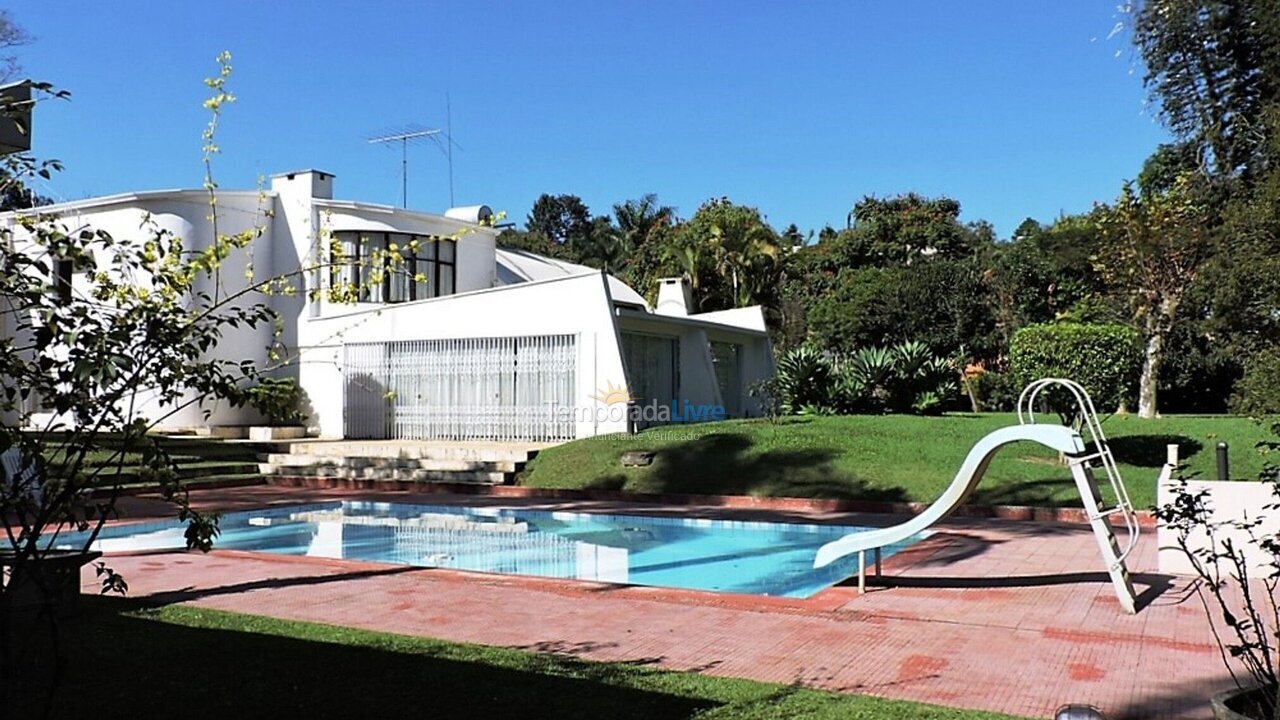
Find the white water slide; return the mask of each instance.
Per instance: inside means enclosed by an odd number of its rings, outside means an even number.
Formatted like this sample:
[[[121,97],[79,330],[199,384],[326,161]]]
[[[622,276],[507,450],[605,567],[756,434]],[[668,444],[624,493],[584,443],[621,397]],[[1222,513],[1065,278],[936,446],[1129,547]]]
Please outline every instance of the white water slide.
[[[1138,519],[1127,494],[1091,399],[1082,387],[1072,380],[1048,378],[1031,383],[1023,392],[1018,403],[1018,424],[993,431],[975,444],[948,489],[923,512],[900,524],[880,529],[852,533],[821,547],[815,556],[814,567],[818,568],[855,553],[859,555],[859,589],[865,589],[866,551],[873,551],[878,574],[881,548],[905,541],[944,519],[968,498],[981,480],[995,453],[1003,446],[1020,441],[1035,442],[1055,450],[1066,458],[1122,608],[1129,613],[1135,613],[1135,597],[1125,560],[1136,544],[1139,533]],[[1053,386],[1061,387],[1079,406],[1082,430],[1086,429],[1092,448],[1079,431],[1057,424],[1038,424],[1033,410],[1041,392]],[[1103,469],[1112,488],[1116,502],[1112,507],[1105,507],[1093,473],[1095,467]],[[1111,516],[1119,516],[1129,537],[1122,552],[1113,531]]]

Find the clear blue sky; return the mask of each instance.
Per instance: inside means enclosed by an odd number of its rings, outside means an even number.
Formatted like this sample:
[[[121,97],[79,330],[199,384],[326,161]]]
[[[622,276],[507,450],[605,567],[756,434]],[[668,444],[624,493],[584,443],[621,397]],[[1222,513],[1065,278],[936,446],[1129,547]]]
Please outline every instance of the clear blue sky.
[[[216,176],[224,187],[252,187],[258,174],[313,167],[337,174],[336,195],[346,199],[399,203],[399,153],[364,142],[382,128],[412,123],[444,125],[446,90],[452,97],[457,204],[486,203],[521,221],[540,192],[578,194],[598,213],[623,199],[654,191],[687,218],[706,198],[722,196],[760,207],[776,227],[842,225],[852,203],[865,194],[947,194],[962,202],[964,220],[990,219],[1004,238],[1027,215],[1044,221],[1112,198],[1166,134],[1145,101],[1140,63],[1123,35],[1107,39],[1116,20],[1114,0],[1007,2],[615,2],[581,1],[528,4],[471,2],[239,2],[58,3],[42,1],[14,5],[13,17],[38,39],[19,53],[28,75],[72,91],[72,102],[42,104],[36,119],[36,152],[65,161],[68,169],[40,191],[63,200],[130,190],[199,186],[203,85],[220,49],[233,51],[237,102],[226,113]],[[447,165],[433,146],[411,149],[410,206],[438,212],[448,205]]]

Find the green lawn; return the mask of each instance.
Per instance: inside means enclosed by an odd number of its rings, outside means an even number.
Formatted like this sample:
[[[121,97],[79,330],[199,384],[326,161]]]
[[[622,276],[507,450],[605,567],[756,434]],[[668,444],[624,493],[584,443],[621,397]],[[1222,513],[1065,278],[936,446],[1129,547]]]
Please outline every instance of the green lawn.
[[[753,420],[653,428],[634,436],[612,435],[572,442],[540,452],[521,475],[520,484],[546,488],[592,488],[657,493],[697,493],[932,502],[952,480],[971,446],[985,434],[1016,419],[1010,414],[955,414],[941,417],[891,416],[860,416],[788,418],[777,421]],[[1229,444],[1233,478],[1257,478],[1263,462],[1254,445],[1267,435],[1260,426],[1245,418],[1218,416],[1177,416],[1145,421],[1133,416],[1111,416],[1103,424],[1134,504],[1141,509],[1155,504],[1155,481],[1170,442],[1179,444],[1190,471],[1215,477],[1215,445],[1222,440]],[[1080,502],[1069,473],[1052,452],[1026,443],[1009,446],[996,456],[970,503],[980,505],[1076,506]],[[640,449],[657,451],[653,466],[626,469],[619,464],[622,452]]]
[[[67,630],[75,637],[66,683],[57,693],[52,718],[172,716],[192,720],[204,718],[350,718],[365,717],[627,719],[825,718],[851,720],[916,718],[926,720],[991,720],[1008,716],[810,690],[804,688],[657,670],[643,663],[592,663],[563,657],[175,606],[146,610],[135,602],[113,598],[87,598],[89,611]]]

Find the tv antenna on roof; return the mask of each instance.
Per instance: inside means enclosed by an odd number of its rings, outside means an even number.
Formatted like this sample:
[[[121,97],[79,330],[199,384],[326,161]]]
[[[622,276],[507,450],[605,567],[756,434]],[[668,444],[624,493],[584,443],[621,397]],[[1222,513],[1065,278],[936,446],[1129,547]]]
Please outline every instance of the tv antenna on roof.
[[[402,154],[402,206],[407,208],[407,175],[408,171],[407,148],[410,143],[425,140],[432,140],[439,148],[440,144],[438,137],[442,132],[440,129],[424,127],[416,124],[390,130],[368,139],[369,144],[381,144],[389,146],[397,142],[401,144]]]

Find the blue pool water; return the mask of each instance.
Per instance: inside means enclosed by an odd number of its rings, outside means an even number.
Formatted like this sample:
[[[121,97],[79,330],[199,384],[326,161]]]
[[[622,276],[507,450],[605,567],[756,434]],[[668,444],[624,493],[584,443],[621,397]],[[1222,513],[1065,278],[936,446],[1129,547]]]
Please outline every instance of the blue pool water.
[[[856,555],[815,571],[811,566],[817,547],[863,527],[658,517],[495,508],[345,501],[271,508],[223,515],[215,548],[414,565],[506,574],[541,576],[701,590],[805,598],[856,573]],[[104,528],[95,547],[106,552],[184,548],[183,525],[174,521]],[[73,534],[60,539],[59,546],[84,541]],[[907,544],[884,549],[887,556]]]

